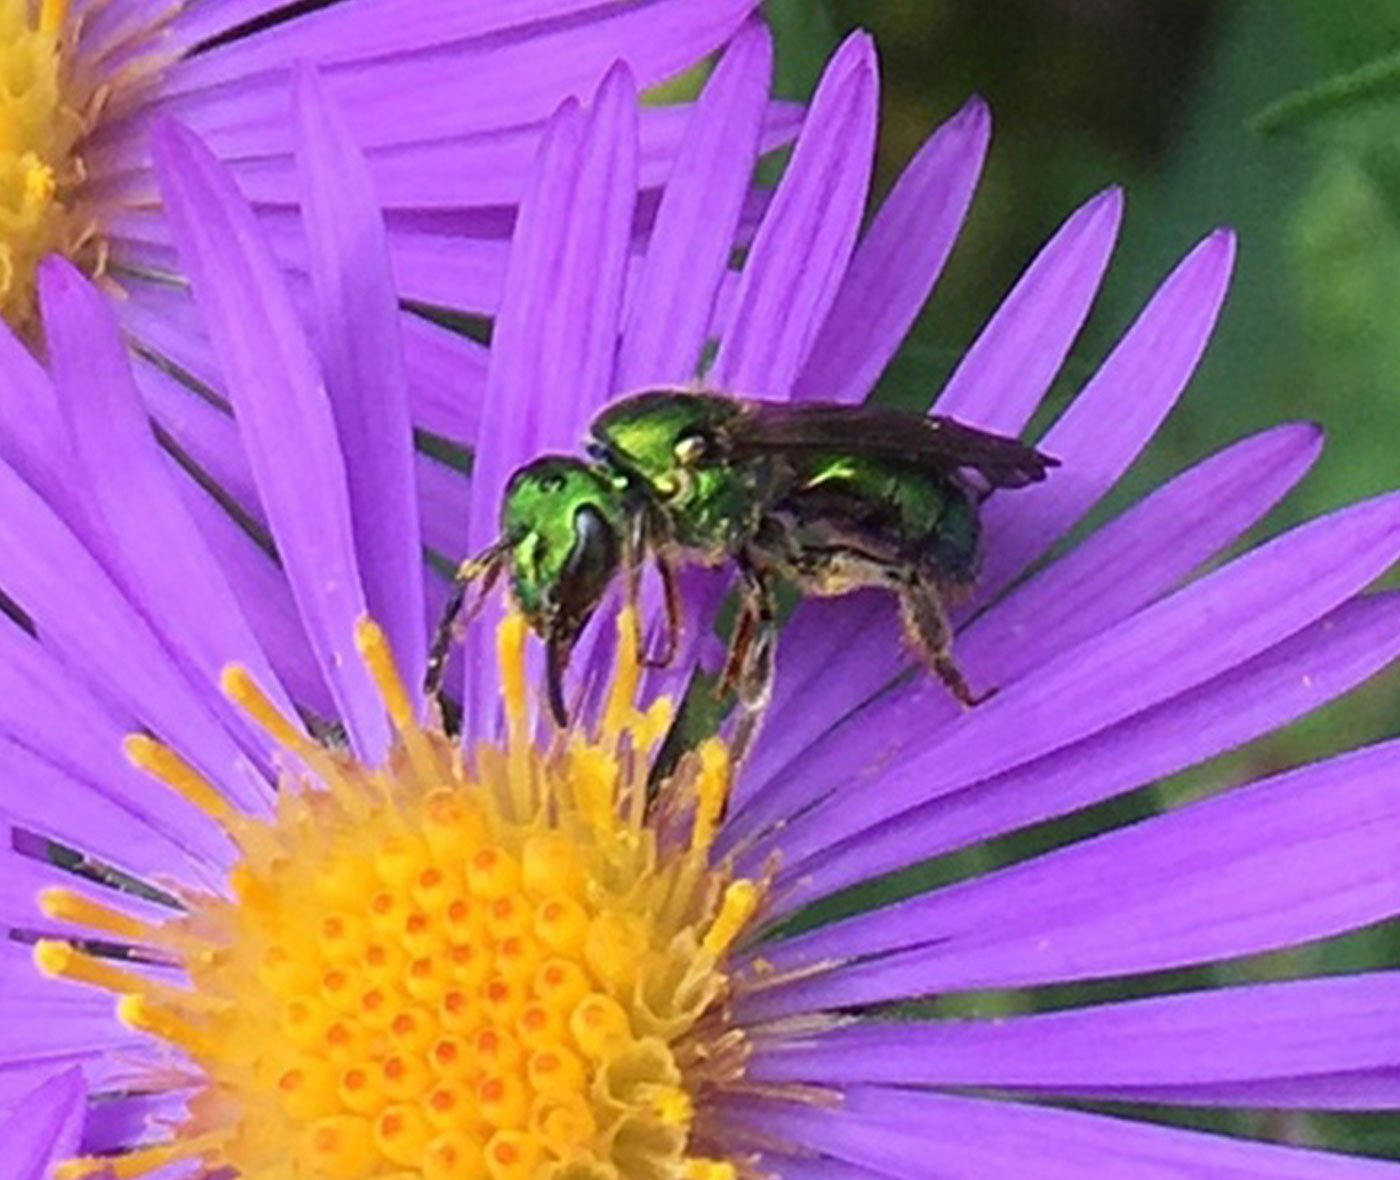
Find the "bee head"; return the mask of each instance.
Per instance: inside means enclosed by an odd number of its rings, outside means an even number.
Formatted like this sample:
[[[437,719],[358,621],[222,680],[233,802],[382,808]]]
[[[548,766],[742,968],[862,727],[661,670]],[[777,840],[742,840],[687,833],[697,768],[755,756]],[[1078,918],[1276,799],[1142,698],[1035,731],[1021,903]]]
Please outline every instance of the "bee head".
[[[532,629],[545,642],[549,663],[551,707],[559,723],[564,723],[561,678],[573,646],[618,571],[621,560],[622,518],[616,489],[586,464],[570,457],[546,456],[519,469],[510,479],[503,504],[501,527],[508,547],[511,589],[515,602]]]

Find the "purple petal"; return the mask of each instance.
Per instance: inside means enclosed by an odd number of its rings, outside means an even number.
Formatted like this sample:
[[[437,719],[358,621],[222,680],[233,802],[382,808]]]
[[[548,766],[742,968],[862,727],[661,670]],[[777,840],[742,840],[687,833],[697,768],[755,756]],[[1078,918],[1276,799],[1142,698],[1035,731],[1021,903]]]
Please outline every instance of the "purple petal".
[[[402,676],[418,703],[426,662],[426,631],[418,507],[414,482],[414,451],[398,304],[388,260],[384,226],[364,159],[348,136],[339,112],[328,105],[315,73],[306,67],[296,73],[296,111],[299,121],[306,229],[316,307],[316,336],[344,461],[354,541],[366,605],[391,642]]]
[[[998,695],[943,729],[917,754],[881,775],[875,789],[849,792],[795,821],[782,835],[785,867],[791,870],[811,854],[920,802],[1024,763],[1104,729],[1238,665],[1298,631],[1362,588],[1392,563],[1400,546],[1400,494],[1370,500],[1308,523],[1078,645],[1057,654],[1033,674],[1006,685]]]
[[[510,37],[489,36],[419,54],[367,58],[331,65],[323,71],[328,91],[349,118],[351,133],[362,148],[465,134],[544,119],[564,98],[587,96],[614,61],[626,61],[642,87],[676,75],[721,45],[743,25],[755,6],[755,0],[645,0],[637,4],[595,6],[579,19],[523,30]],[[290,128],[286,125],[287,85],[282,69],[240,79],[237,102],[207,77],[216,67],[212,55],[184,60],[165,74],[162,100],[151,105],[156,112],[177,117],[198,132],[216,153],[268,154],[289,147]],[[298,38],[294,54],[316,62],[321,57]],[[145,131],[138,117],[121,129],[124,135],[141,136]],[[412,24],[412,15],[399,15],[401,23]]]
[[[745,1018],[866,1003],[940,991],[1023,985],[1123,975],[1248,954],[1326,937],[1400,912],[1392,827],[1400,818],[1400,743],[1391,742],[1317,763],[940,891],[849,920],[823,932],[825,946],[846,955],[899,946],[907,947],[759,996]]]
[[[61,764],[26,747],[2,719],[6,732],[0,735],[0,809],[6,832],[15,825],[82,851],[146,879],[177,874],[192,876],[191,857],[226,868],[233,857],[225,841],[175,796],[156,797],[164,788],[132,781],[136,776],[129,769],[113,784],[82,779]],[[8,692],[14,689],[11,676],[0,678]],[[14,888],[14,882],[6,879],[2,888]]]
[[[279,676],[298,705],[321,717],[334,716],[335,705],[300,621],[288,584],[279,566],[246,529],[206,489],[180,473],[179,490],[187,511],[207,543]]]
[[[1044,552],[1104,495],[1133,461],[1175,403],[1197,365],[1220,312],[1233,266],[1235,242],[1232,232],[1219,230],[1207,237],[1171,273],[1097,373],[1039,445],[1062,460],[1046,483],[989,501],[984,514],[986,554],[981,577],[984,594],[998,590]]]
[[[1259,1142],[1086,1113],[986,1099],[872,1087],[848,1089],[838,1104],[779,1102],[762,1098],[726,1102],[721,1113],[727,1124],[747,1129],[763,1142],[787,1142],[873,1170],[894,1180],[980,1180],[1003,1175],[1029,1180],[1213,1180],[1391,1180],[1400,1174],[1397,1163]]]
[[[241,805],[256,812],[266,804],[265,788],[254,767],[199,701],[195,688],[145,622],[81,542],[7,465],[0,463],[0,553],[4,553],[2,575],[6,591],[34,620],[46,646],[110,700],[117,703],[196,763]]]
[[[990,135],[990,112],[981,98],[974,98],[930,137],[902,174],[855,251],[839,291],[795,386],[794,399],[856,402],[864,398],[898,348],[934,286],[960,230],[980,174]]]
[[[379,695],[353,645],[354,624],[367,610],[358,574],[344,463],[324,382],[276,267],[250,210],[207,150],[189,132],[169,123],[159,133],[154,146],[169,216],[232,397],[247,452],[305,627],[358,754],[377,763],[389,748],[389,730]]]
[[[228,708],[217,690],[219,673],[230,662],[242,662],[254,672],[275,701],[287,708],[291,706],[226,582],[180,502],[145,413],[132,375],[127,350],[105,299],[67,262],[54,256],[40,268],[39,283],[51,369],[93,515],[102,521],[113,552],[113,566],[131,597],[180,662],[189,665],[202,685],[201,699],[218,713]],[[227,718],[237,727],[241,722],[230,711]]]
[[[989,429],[1018,434],[1051,383],[1087,315],[1108,263],[1122,215],[1122,192],[1114,187],[1093,198],[1072,215],[1033,261],[966,354],[936,402],[936,411]]]
[[[1007,684],[1041,666],[1060,652],[1100,632],[1155,600],[1255,524],[1308,470],[1320,450],[1320,434],[1313,426],[1294,425],[1277,428],[1232,446],[1163,486],[972,623],[958,641],[957,656],[977,684]],[[940,684],[925,676],[855,712],[843,710],[845,683],[821,681],[804,694],[809,714],[787,710],[769,726],[770,739],[748,768],[752,793],[765,795],[761,805],[740,823],[763,824],[788,813],[799,799],[811,801],[834,784],[870,776],[869,733],[886,734],[887,758],[929,740],[931,734],[960,716]],[[898,639],[890,635],[883,647],[899,652]],[[891,659],[891,652],[883,650],[871,659]]]
[[[109,1152],[149,1139],[152,1127],[178,1126],[188,1118],[189,1094],[177,1091],[148,1094],[117,1091],[104,1094],[101,1101],[91,1104],[84,1123],[80,1150],[85,1154]],[[143,1175],[143,1180],[176,1180],[176,1169],[182,1172],[190,1171],[191,1160]],[[205,1176],[209,1174],[199,1161],[193,1161],[196,1175]]]
[[[786,398],[833,303],[855,245],[872,168],[878,97],[878,77],[873,44],[868,34],[858,32],[850,35],[828,64],[791,159],[749,253],[730,319],[709,379],[718,388],[773,398]]]
[[[473,548],[485,547],[496,535],[500,502],[507,480],[517,467],[545,450],[574,450],[593,412],[614,392],[613,370],[635,199],[636,161],[636,104],[633,80],[624,66],[606,77],[592,109],[586,114],[570,103],[559,110],[544,141],[538,166],[520,208],[501,313],[495,325],[486,401],[486,419],[492,426],[493,446],[479,450],[472,481],[469,534]],[[480,733],[494,709],[494,661],[487,657],[494,616],[488,611],[467,638],[467,697],[472,713],[464,732]]]
[[[441,4],[428,0],[355,0],[341,8],[315,10],[252,35],[229,42],[186,63],[185,80],[203,85],[242,80],[245,76],[277,66],[291,66],[304,59],[309,47],[314,47],[317,65],[435,49],[479,38],[518,39],[587,16],[597,0],[498,0],[494,3]],[[239,23],[267,13],[270,0],[226,0],[214,5],[207,0],[195,8],[214,9],[207,36],[227,30]]]
[[[640,281],[632,295],[618,360],[617,388],[624,391],[650,384],[680,384],[693,380],[708,333],[715,297],[726,272],[754,164],[772,66],[772,42],[764,26],[754,22],[736,37],[695,106],[689,127],[664,193]]]
[[[1079,743],[903,813],[812,860],[774,906],[774,916],[848,886],[910,864],[1069,812],[1162,778],[1238,746],[1305,715],[1370,677],[1400,654],[1400,595],[1387,594],[1351,600],[1283,643],[1203,685]]]
[[[85,1088],[80,1072],[68,1068],[22,1098],[8,1118],[0,1122],[0,1142],[6,1146],[0,1164],[0,1180],[44,1180],[54,1162],[72,1155],[76,1151],[86,1100]]]
[[[448,138],[381,146],[365,153],[392,233],[403,214],[416,215],[426,211],[451,213],[459,219],[518,204],[544,129],[543,121]],[[640,112],[639,188],[650,190],[662,188],[673,173],[679,151],[689,132],[694,103],[670,103],[645,106]],[[95,173],[85,189],[109,204],[121,206],[153,205],[158,192],[142,157],[125,139],[92,164]],[[289,152],[257,152],[225,158],[240,189],[255,206],[282,209],[297,203],[295,164]],[[759,151],[768,152],[792,142],[800,128],[803,108],[796,103],[773,99],[764,105]]]
[[[121,740],[140,725],[131,712],[100,698],[35,639],[6,619],[0,627],[0,735],[8,739],[3,756],[11,767],[0,790],[0,807],[41,827],[74,846],[108,851],[141,873],[171,872],[183,864],[187,855],[221,866],[227,864],[228,848],[207,818],[162,785],[135,770],[121,754]],[[64,793],[76,787],[90,796],[80,808]],[[41,791],[34,783],[51,778],[54,785]],[[20,774],[15,758],[28,768]]]
[[[170,437],[180,453],[229,498],[256,528],[265,530],[267,525],[252,473],[232,413],[216,404],[222,382],[215,380],[209,389],[198,393],[151,362],[137,358],[136,377],[153,418]],[[444,478],[442,465],[423,453],[414,455],[419,517],[422,523],[422,544],[441,553],[459,554],[465,549],[465,481],[460,477]],[[268,648],[269,655],[276,660],[276,652]]]
[[[70,526],[82,530],[87,522],[86,512],[79,506],[77,493],[67,485],[75,462],[50,380],[27,347],[6,324],[0,323],[0,452],[0,459],[7,463],[58,512]]]
[[[1302,1098],[1316,1079],[1326,1093],[1332,1075],[1400,1069],[1400,972],[1218,989],[996,1020],[941,1020],[862,1023],[760,1051],[746,1070],[746,1079],[761,1084],[798,1082],[815,1085],[869,1083],[990,1088],[1083,1097],[1117,1097],[1129,1091],[1141,1100],[1190,1101],[1194,1093],[1208,1101],[1219,1085],[1270,1081]]]

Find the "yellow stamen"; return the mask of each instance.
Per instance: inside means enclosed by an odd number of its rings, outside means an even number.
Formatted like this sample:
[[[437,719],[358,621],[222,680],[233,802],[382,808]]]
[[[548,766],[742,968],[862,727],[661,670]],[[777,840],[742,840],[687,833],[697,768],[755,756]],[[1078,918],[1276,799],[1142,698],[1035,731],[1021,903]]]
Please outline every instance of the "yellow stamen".
[[[139,1149],[120,1155],[95,1157],[79,1157],[59,1162],[53,1169],[54,1180],[81,1180],[85,1177],[96,1176],[113,1180],[131,1180],[174,1162],[210,1156],[217,1151],[225,1139],[224,1135],[213,1133],[178,1143],[164,1144]]]
[[[700,766],[696,787],[697,803],[691,847],[698,850],[707,850],[711,847],[727,800],[731,782],[731,763],[727,746],[719,738],[709,738],[701,744],[698,751]]]
[[[683,1173],[684,1180],[735,1180],[737,1174],[735,1166],[728,1161],[691,1157],[684,1162]]]
[[[194,768],[174,751],[146,735],[138,733],[127,736],[123,743],[124,754],[132,765],[159,780],[225,827],[236,812],[227,799]]]
[[[617,621],[617,650],[615,671],[605,711],[602,732],[605,739],[615,741],[633,715],[641,671],[637,657],[640,629],[636,608],[628,602],[619,609]]]
[[[69,6],[69,0],[42,0],[38,27],[40,32],[46,36],[56,38],[64,26]]]
[[[232,663],[223,670],[220,682],[223,693],[275,741],[300,755],[313,745],[300,728],[284,715],[266,694],[245,666]]]
[[[129,1028],[151,1033],[194,1054],[209,1053],[214,1047],[210,1033],[145,996],[137,994],[126,994],[118,1000],[116,1012],[118,1019]]]
[[[51,887],[43,890],[38,898],[41,911],[51,919],[86,927],[90,930],[115,935],[127,941],[160,947],[188,947],[191,943],[189,937],[177,937],[169,926],[155,925],[141,920],[129,914],[113,909],[65,888]]]
[[[513,747],[527,740],[528,711],[526,675],[524,654],[528,631],[528,626],[523,616],[511,611],[503,620],[497,633],[497,647],[502,676],[502,692],[507,722],[508,743]]]
[[[406,686],[398,670],[388,638],[381,627],[367,616],[357,620],[355,635],[357,648],[384,701],[392,722],[402,741],[410,763],[422,781],[427,782],[435,772],[435,763],[430,744],[420,727]]]
[[[725,890],[720,912],[703,941],[703,949],[712,954],[718,956],[726,952],[755,913],[761,898],[758,886],[752,881],[741,879],[731,883]]]

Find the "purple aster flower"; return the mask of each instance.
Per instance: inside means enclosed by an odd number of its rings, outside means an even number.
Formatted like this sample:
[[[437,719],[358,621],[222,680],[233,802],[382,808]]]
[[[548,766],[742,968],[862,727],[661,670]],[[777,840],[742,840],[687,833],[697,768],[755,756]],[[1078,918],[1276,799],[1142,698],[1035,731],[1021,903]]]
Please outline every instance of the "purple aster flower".
[[[904,664],[882,601],[856,597],[803,606],[781,640],[779,694],[752,759],[736,768],[722,732],[700,741],[659,784],[647,772],[675,711],[682,667],[642,689],[632,641],[579,661],[583,676],[611,666],[567,733],[553,733],[527,670],[528,637],[519,614],[477,631],[460,743],[416,694],[426,642],[409,409],[385,232],[350,132],[305,74],[297,107],[311,293],[300,302],[234,179],[187,129],[163,127],[156,148],[166,201],[279,563],[155,445],[113,311],[66,262],[39,271],[47,367],[6,335],[0,405],[0,757],[7,842],[0,882],[0,1126],[26,1180],[58,1160],[57,1175],[321,1177],[780,1177],[784,1180],[1340,1177],[1398,1174],[1394,1165],[1065,1109],[1073,1101],[1348,1109],[1396,1106],[1398,985],[1390,973],[1214,989],[995,1020],[904,1020],[879,1005],[931,994],[1136,974],[1314,940],[1397,912],[1393,841],[1400,748],[1390,742],[1295,770],[925,895],[794,935],[784,920],[854,882],[1102,799],[1241,743],[1342,693],[1400,652],[1400,598],[1362,591],[1400,552],[1400,503],[1392,494],[1339,511],[1192,578],[1286,492],[1318,453],[1317,430],[1291,424],[1242,441],[1187,471],[1056,559],[1025,573],[1113,483],[1184,388],[1223,298],[1233,247],[1216,233],[1185,257],[1042,443],[1064,463],[1046,484],[989,502],[986,578],[959,631],[959,659],[999,696],[963,713],[923,679],[893,679]],[[986,110],[975,102],[932,137],[861,238],[877,79],[869,40],[856,36],[833,59],[736,281],[728,273],[766,91],[768,45],[756,28],[734,44],[703,95],[640,265],[630,260],[638,113],[630,75],[614,69],[586,109],[568,103],[550,122],[519,213],[486,389],[491,434],[470,489],[473,529],[488,535],[505,474],[543,447],[571,446],[598,405],[636,384],[689,380],[717,334],[710,379],[733,391],[855,400],[866,391],[934,280],[969,198],[987,141]],[[1006,432],[1020,429],[1068,350],[1107,262],[1120,205],[1110,192],[1072,216],[1003,303],[938,400],[939,411]]]

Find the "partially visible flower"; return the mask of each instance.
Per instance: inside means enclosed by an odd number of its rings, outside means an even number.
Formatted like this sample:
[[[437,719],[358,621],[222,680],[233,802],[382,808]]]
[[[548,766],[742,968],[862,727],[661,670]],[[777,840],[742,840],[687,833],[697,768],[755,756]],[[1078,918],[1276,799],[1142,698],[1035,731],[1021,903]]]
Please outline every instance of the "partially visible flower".
[[[1232,243],[1213,234],[1174,271],[1044,443],[1065,462],[1050,482],[988,504],[988,595],[960,636],[960,659],[1000,696],[963,714],[922,681],[889,684],[902,659],[873,602],[836,601],[803,613],[783,639],[782,696],[753,760],[735,771],[723,732],[701,741],[658,783],[647,772],[676,706],[670,678],[642,708],[630,611],[604,684],[567,734],[541,734],[519,616],[506,615],[474,675],[460,744],[416,695],[425,639],[408,405],[401,383],[366,397],[392,359],[396,314],[375,213],[347,135],[307,78],[300,102],[318,333],[310,338],[251,210],[197,139],[169,126],[159,147],[168,203],[281,560],[210,544],[220,520],[152,444],[109,308],[61,261],[40,272],[49,369],[26,368],[28,420],[0,417],[0,586],[13,604],[0,633],[0,802],[11,837],[2,855],[0,1101],[70,1137],[76,1065],[92,1094],[79,1151],[57,1171],[351,1177],[916,1179],[1397,1176],[1394,1165],[1060,1109],[1053,1100],[1342,1108],[1397,1105],[1394,973],[1201,991],[1001,1020],[904,1021],[871,1006],[941,992],[1124,975],[1289,945],[1392,915],[1400,750],[1394,742],[1325,761],[921,897],[788,938],[774,932],[806,902],[890,868],[1098,800],[1248,739],[1344,691],[1400,652],[1400,596],[1360,592],[1400,551],[1400,498],[1382,496],[1314,522],[1190,581],[1296,482],[1319,448],[1310,425],[1270,430],[1206,460],[1017,585],[1018,576],[1114,481],[1186,383],[1224,296]],[[504,456],[485,450],[472,490],[474,522],[496,510],[496,473],[579,425],[621,386],[693,375],[718,315],[724,329],[712,374],[727,388],[784,397],[810,380],[831,397],[859,397],[939,267],[945,234],[905,270],[892,262],[927,200],[952,236],[987,139],[980,104],[937,134],[857,247],[876,80],[869,42],[856,37],[835,58],[733,292],[725,293],[733,230],[708,219],[741,203],[752,158],[727,161],[721,129],[761,98],[766,42],[754,32],[717,71],[635,286],[626,266],[636,108],[626,70],[611,72],[591,110],[565,109],[552,121],[516,232],[488,390]],[[973,346],[939,405],[971,421],[1018,430],[1068,349],[1106,262],[1119,204],[1111,193],[1070,218]],[[841,363],[833,306],[867,329]]]

